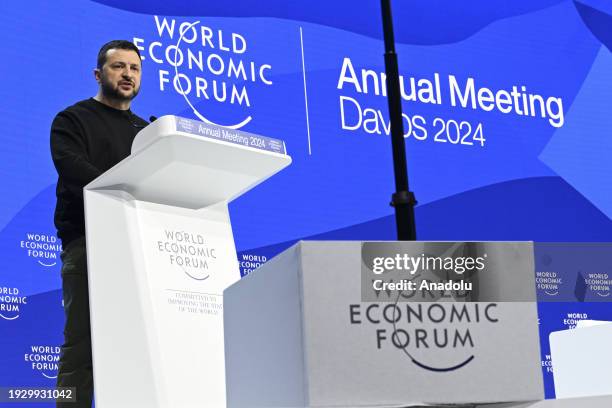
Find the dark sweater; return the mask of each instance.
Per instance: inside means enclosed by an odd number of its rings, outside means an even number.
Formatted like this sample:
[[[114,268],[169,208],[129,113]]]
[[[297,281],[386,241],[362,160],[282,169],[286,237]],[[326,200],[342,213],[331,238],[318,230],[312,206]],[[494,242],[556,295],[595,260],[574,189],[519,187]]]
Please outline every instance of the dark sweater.
[[[64,248],[72,240],[85,235],[83,187],[129,155],[132,143],[136,134],[147,125],[145,121],[131,112],[114,109],[91,98],[79,102],[58,113],[53,122],[51,129],[51,148],[52,158],[58,174],[58,180],[56,192],[57,198],[55,213],[55,225]]]

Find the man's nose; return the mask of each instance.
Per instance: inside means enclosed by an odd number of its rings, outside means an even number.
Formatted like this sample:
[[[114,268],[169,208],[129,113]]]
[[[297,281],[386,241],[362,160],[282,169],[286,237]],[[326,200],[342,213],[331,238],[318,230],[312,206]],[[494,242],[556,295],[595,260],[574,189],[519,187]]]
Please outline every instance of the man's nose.
[[[127,67],[123,70],[122,75],[123,77],[127,79],[127,78],[132,79],[135,73],[130,67]]]

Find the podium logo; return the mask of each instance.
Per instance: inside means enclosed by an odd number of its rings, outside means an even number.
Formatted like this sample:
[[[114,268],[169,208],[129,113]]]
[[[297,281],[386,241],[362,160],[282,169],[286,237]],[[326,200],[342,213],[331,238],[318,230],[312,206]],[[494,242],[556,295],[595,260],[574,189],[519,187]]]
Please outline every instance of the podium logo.
[[[180,230],[178,231],[165,229],[164,232],[164,240],[157,240],[157,248],[158,252],[164,255],[169,265],[182,271],[188,277],[194,280],[203,281],[210,277],[210,271],[217,259],[217,253],[216,248],[209,246],[202,235],[195,233]]]
[[[159,66],[157,74],[160,92],[172,92],[181,96],[186,104],[201,121],[234,129],[239,129],[251,121],[252,117],[248,112],[252,110],[251,89],[271,86],[271,64],[253,60],[247,52],[252,50],[252,43],[242,34],[207,26],[199,20],[195,21],[178,21],[173,18],[154,16],[155,31],[152,40],[134,37],[133,42],[141,50],[142,60],[148,60]],[[223,123],[207,114],[198,105],[204,103],[221,104],[227,107],[234,107],[233,111],[241,115],[238,119]]]
[[[24,361],[29,364],[32,370],[40,373],[43,377],[51,379],[57,378],[57,374],[60,352],[60,347],[54,346],[32,345],[27,353],[24,354]]]
[[[497,303],[371,303],[349,304],[350,324],[355,325],[371,325],[374,329],[374,342],[377,350],[395,349],[403,354],[408,360],[421,369],[434,372],[446,372],[458,370],[470,364],[476,357],[478,342],[484,340],[476,338],[473,329],[474,325],[496,325],[499,321],[496,315]]]
[[[19,288],[13,287],[0,287],[0,317],[5,320],[15,320],[20,317],[21,309],[23,306],[27,304],[27,297],[20,294]]]
[[[36,260],[38,264],[42,265],[44,267],[52,267],[57,265],[57,261],[62,250],[62,247],[56,236],[52,235],[28,232],[23,240],[20,241],[20,246],[25,252],[27,256]]]

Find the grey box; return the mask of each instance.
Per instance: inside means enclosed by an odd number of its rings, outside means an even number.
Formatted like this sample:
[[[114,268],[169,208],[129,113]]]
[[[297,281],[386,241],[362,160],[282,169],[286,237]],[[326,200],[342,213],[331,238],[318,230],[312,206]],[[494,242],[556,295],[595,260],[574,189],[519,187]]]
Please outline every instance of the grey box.
[[[431,404],[472,404],[533,401],[543,399],[543,387],[540,361],[537,308],[535,302],[361,302],[361,242],[300,242],[271,260],[254,272],[224,291],[224,309],[227,401],[228,407],[395,407]],[[523,283],[522,288],[530,285],[535,293],[532,243],[481,243],[490,247],[490,273],[500,281],[506,281],[503,258],[509,255],[524,267],[508,269]]]

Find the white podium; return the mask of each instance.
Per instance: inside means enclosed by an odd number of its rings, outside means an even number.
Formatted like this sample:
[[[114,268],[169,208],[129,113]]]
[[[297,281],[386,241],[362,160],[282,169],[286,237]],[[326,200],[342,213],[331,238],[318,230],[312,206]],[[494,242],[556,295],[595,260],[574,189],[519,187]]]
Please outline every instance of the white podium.
[[[569,398],[608,395],[612,395],[612,352],[610,348],[612,341],[612,322],[581,321],[576,328],[572,329],[553,332],[549,335],[553,370],[556,398]]]
[[[149,408],[225,407],[225,386],[223,311],[222,293],[225,288],[240,279],[239,269],[227,205],[230,201],[290,164],[291,160],[282,141],[172,116],[165,116],[146,127],[135,138],[131,155],[85,187],[86,232],[96,408],[144,407]]]

